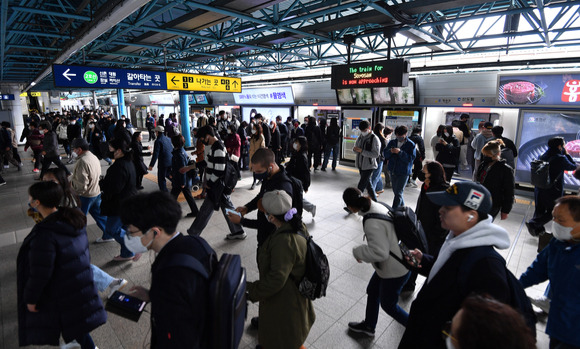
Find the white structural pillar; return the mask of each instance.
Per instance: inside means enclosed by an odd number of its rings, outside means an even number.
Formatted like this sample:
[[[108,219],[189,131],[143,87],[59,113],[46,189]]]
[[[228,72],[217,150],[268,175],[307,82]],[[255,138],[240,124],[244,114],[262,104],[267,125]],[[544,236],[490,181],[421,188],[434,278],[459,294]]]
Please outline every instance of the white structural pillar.
[[[97,98],[96,91],[92,91],[93,95],[93,100],[94,110],[98,110],[98,102]]]
[[[20,85],[16,84],[7,84],[1,86],[1,90],[3,94],[14,94],[14,100],[2,100],[2,110],[9,112],[4,114],[8,116],[8,121],[9,121],[13,130],[15,130],[18,141],[24,129],[24,120],[21,99],[20,95],[21,91]]]

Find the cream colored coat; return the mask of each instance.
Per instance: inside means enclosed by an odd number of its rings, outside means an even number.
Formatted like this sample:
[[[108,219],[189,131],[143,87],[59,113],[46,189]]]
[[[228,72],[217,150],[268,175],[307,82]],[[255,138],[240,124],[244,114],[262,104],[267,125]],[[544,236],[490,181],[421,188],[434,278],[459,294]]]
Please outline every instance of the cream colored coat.
[[[97,157],[89,151],[87,151],[80,156],[76,162],[71,179],[71,183],[73,188],[78,195],[84,197],[89,197],[89,198],[98,196],[101,192],[99,185],[99,181],[101,174],[101,164]]]

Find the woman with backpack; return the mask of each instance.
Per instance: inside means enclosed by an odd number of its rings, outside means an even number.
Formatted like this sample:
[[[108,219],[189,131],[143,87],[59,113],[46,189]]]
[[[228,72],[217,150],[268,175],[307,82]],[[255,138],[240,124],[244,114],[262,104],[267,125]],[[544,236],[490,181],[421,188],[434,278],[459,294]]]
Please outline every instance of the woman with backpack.
[[[408,320],[408,313],[398,305],[399,294],[410,276],[410,272],[402,262],[403,256],[398,244],[398,239],[392,222],[372,215],[388,216],[389,211],[386,207],[379,203],[372,201],[369,197],[363,196],[360,190],[351,187],[346,189],[343,194],[343,199],[349,211],[363,216],[363,227],[367,245],[361,245],[353,249],[353,254],[358,263],[371,263],[375,270],[367,287],[367,302],[365,319],[360,322],[351,322],[347,325],[351,331],[364,334],[368,336],[374,336],[379,314],[379,305],[388,314],[405,327]],[[398,257],[401,261],[396,260],[393,256]]]
[[[276,190],[264,193],[262,203],[268,221],[275,225],[276,229],[264,242],[258,249],[258,258],[259,280],[247,283],[247,295],[249,300],[253,302],[260,302],[258,337],[260,345],[256,348],[297,349],[302,348],[304,343],[315,320],[314,308],[311,300],[302,295],[297,286],[297,282],[304,277],[306,268],[307,240],[297,232],[309,237],[307,230],[295,208],[292,208],[292,198],[284,190]]]
[[[475,180],[484,186],[490,191],[492,198],[492,208],[489,214],[494,220],[501,212],[501,220],[506,220],[512,208],[515,198],[514,194],[515,180],[513,170],[501,156],[501,148],[504,144],[502,139],[489,141],[482,149],[482,155],[480,165],[476,173]]]

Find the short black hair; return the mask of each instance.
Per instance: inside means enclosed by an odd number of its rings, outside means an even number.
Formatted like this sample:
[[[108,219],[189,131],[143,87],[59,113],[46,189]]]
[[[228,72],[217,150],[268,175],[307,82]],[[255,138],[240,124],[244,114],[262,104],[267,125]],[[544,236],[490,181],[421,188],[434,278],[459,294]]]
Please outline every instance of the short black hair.
[[[205,138],[206,135],[211,135],[209,136],[215,137],[215,132],[212,126],[211,125],[207,125],[198,129],[196,135],[197,138],[201,139]]]
[[[136,226],[144,234],[153,227],[161,227],[168,234],[173,234],[176,230],[182,215],[182,210],[180,204],[168,193],[157,191],[149,193],[141,193],[130,197],[121,202],[120,209],[120,216],[123,224]]]
[[[1,124],[3,127],[10,128],[11,125],[10,122],[6,121],[3,121]]]
[[[421,126],[415,126],[414,128],[413,126],[412,133],[415,134],[419,134],[423,131],[422,130]]]
[[[343,193],[343,200],[347,206],[353,207],[359,209],[363,212],[367,212],[370,208],[371,204],[371,199],[362,195],[362,193],[359,189],[352,187],[348,187]]]
[[[492,129],[492,134],[494,135],[501,136],[503,134],[504,128],[501,126],[494,126]]]
[[[559,146],[564,146],[565,142],[563,137],[554,137],[548,140],[548,147],[552,149],[556,149]]]
[[[253,164],[257,164],[263,167],[267,167],[271,164],[275,162],[275,156],[272,150],[271,150],[267,148],[260,148],[256,150],[251,159],[251,163]]]
[[[38,200],[42,205],[48,208],[54,208],[59,206],[62,200],[64,194],[61,185],[51,181],[43,181],[32,184],[29,188],[28,191],[29,196],[34,200]]]
[[[395,135],[407,135],[408,131],[408,129],[407,127],[403,125],[400,125],[396,127],[394,131]]]
[[[178,135],[176,135],[171,138],[172,146],[173,144],[174,148],[181,148],[185,145],[185,141],[183,136],[180,134]]]
[[[466,113],[460,115],[460,119],[464,119],[464,118],[468,119],[470,118],[469,114],[464,114]]]
[[[47,130],[52,130],[52,126],[50,122],[48,121],[42,121],[41,123],[40,121],[39,128],[41,128]]]
[[[362,131],[364,131],[368,129],[370,125],[368,121],[364,120],[362,120],[359,124],[358,128]]]

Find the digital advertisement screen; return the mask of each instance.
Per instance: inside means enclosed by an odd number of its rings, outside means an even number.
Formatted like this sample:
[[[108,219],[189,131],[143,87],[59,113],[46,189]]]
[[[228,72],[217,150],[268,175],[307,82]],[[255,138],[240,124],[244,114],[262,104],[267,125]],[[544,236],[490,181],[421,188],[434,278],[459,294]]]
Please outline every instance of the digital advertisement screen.
[[[369,88],[356,88],[354,89],[340,89],[336,90],[337,96],[337,100],[339,105],[369,105],[373,104],[372,97],[372,90]]]
[[[545,106],[576,107],[580,106],[580,74],[538,74],[536,75],[500,75],[498,78],[498,92],[497,105],[530,105]]]
[[[164,105],[174,105],[175,103],[173,99],[173,96],[169,93],[165,94],[149,95],[150,100],[151,104]]]
[[[381,105],[415,105],[415,79],[410,79],[407,87],[381,87],[373,88],[373,96],[374,104]]]
[[[262,114],[263,117],[269,121],[275,120],[276,116],[281,116],[284,122],[288,116],[292,116],[291,111],[289,107],[242,107],[242,115],[243,121],[250,122],[250,117],[254,117],[257,113]]]
[[[519,150],[517,160],[515,176],[516,182],[530,183],[530,162],[539,158],[548,148],[547,143],[550,138],[558,136],[564,137],[566,143],[565,147],[568,152],[576,162],[580,162],[580,113],[568,112],[546,111],[539,111],[523,110],[520,122]],[[564,188],[576,191],[580,185],[580,182],[572,176],[572,171],[564,173]]]
[[[260,88],[244,88],[243,93],[234,93],[234,99],[236,104],[243,105],[294,105],[294,98],[292,86],[272,86],[274,87]]]
[[[206,94],[193,94],[194,98],[197,104],[201,104],[205,105],[209,104]]]
[[[341,105],[350,105],[354,104],[353,101],[353,97],[351,91],[351,89],[338,89],[337,91],[336,89],[338,104]]]

